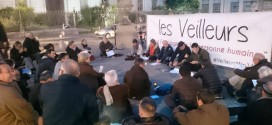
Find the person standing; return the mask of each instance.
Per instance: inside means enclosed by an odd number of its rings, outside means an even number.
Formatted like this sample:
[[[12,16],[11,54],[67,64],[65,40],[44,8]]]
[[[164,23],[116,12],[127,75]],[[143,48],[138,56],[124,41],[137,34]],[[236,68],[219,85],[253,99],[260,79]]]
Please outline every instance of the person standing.
[[[61,69],[59,79],[49,84],[42,85],[40,95],[43,108],[43,113],[44,125],[76,125],[74,124],[83,125],[92,125],[98,121],[98,104],[97,104],[95,92],[91,90],[86,86],[80,83],[80,81],[78,77],[80,73],[78,63],[72,60],[67,60],[61,65]]]

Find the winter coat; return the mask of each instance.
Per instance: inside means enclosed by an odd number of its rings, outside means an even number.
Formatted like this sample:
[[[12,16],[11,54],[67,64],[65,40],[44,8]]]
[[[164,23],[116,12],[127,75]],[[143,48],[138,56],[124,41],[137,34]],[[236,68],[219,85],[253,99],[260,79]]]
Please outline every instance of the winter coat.
[[[101,52],[106,52],[107,49],[112,50],[113,48],[113,44],[108,41],[107,43],[104,43],[102,40],[99,45],[99,48]]]
[[[208,89],[212,91],[213,92],[215,93],[213,94],[220,94],[222,90],[221,83],[221,81],[214,66],[208,66],[203,68],[201,68],[196,74],[195,73],[193,77],[198,78],[200,77],[203,83],[203,87]]]
[[[211,104],[205,104],[201,106],[196,109],[190,111],[186,113],[184,112],[175,112],[173,113],[174,117],[180,124],[185,125],[229,125],[229,113],[228,109],[224,106],[219,104],[213,103],[209,103]]]
[[[259,76],[258,69],[263,66],[267,66],[271,68],[272,68],[271,62],[270,64],[267,60],[268,59],[262,59],[264,60],[260,60],[259,63],[251,67],[246,67],[244,70],[236,69],[234,71],[235,74],[248,79],[259,79]]]
[[[27,37],[26,37],[24,42],[23,43],[23,47],[27,49],[26,54],[27,52],[28,57],[31,57],[33,60],[34,56],[32,55],[39,53],[40,51],[39,47],[40,47],[39,41],[35,39],[36,38],[31,39]]]
[[[151,85],[148,74],[147,73],[143,68],[137,65],[134,65],[130,70],[126,72],[123,82],[124,83],[128,85],[129,97],[129,98],[136,97],[137,100],[141,100],[144,97],[150,96],[150,85]]]
[[[100,76],[100,78],[104,77],[104,73],[99,73],[92,68],[94,67],[85,62],[82,63],[79,63],[80,73],[79,78],[82,84],[86,85],[87,86],[91,89],[92,89],[96,92],[99,87],[98,79]]]
[[[78,55],[81,51],[77,46],[75,50],[72,49],[68,46],[66,49],[67,54],[68,54],[70,59],[72,59],[77,62],[78,60]]]
[[[80,83],[80,80],[76,77],[68,74],[64,74],[60,76],[58,80],[42,85],[40,94],[40,98],[42,103],[43,111],[43,119],[44,125],[76,125],[74,124],[81,125],[92,125],[98,121],[99,114],[98,111],[98,106],[96,97],[95,92],[91,90],[86,86]]]
[[[201,61],[205,59],[210,61],[210,59],[208,51],[204,50],[206,49],[199,48],[199,52],[196,54],[192,52],[189,58],[188,58],[187,62],[198,61],[198,64],[201,64],[203,62]]]
[[[122,125],[170,125],[170,120],[166,117],[162,115],[158,114],[154,114],[156,115],[153,117],[148,117],[142,118],[139,116],[130,116],[124,119],[122,123]]]
[[[164,62],[167,61],[165,62],[169,61],[172,56],[173,52],[174,52],[172,47],[169,45],[165,48],[164,46],[163,46],[160,51],[160,53],[158,59],[162,61],[163,62]]]
[[[186,59],[184,57],[187,53],[189,57],[191,55],[191,51],[189,47],[186,45],[185,44],[185,49],[184,50],[180,50],[179,47],[177,47],[170,60],[172,63],[177,57],[177,61],[180,62],[184,59]]]
[[[189,109],[193,109],[197,107],[196,99],[196,95],[197,93],[202,87],[201,83],[195,78],[194,78],[190,76],[186,76],[174,82],[172,90],[170,94],[165,97],[165,103],[172,109],[177,106],[180,105],[182,105]]]

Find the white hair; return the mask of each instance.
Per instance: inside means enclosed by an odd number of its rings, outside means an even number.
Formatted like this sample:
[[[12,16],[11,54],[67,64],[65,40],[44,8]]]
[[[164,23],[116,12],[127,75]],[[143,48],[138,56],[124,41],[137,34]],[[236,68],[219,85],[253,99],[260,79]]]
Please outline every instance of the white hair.
[[[63,71],[63,74],[68,74],[76,76],[79,76],[80,72],[79,66],[78,63],[73,60],[69,59],[69,60],[63,62],[60,69]]]
[[[263,66],[258,69],[259,77],[259,78],[263,78],[264,77],[272,74],[272,69],[267,66]]]
[[[91,55],[88,53],[84,51],[85,52],[80,52],[78,55],[78,62],[81,63],[86,62],[87,59],[90,58]]]
[[[116,85],[117,82],[118,84],[118,76],[116,70],[111,70],[107,72],[106,72],[104,77],[105,81],[106,82],[108,86],[112,86]]]

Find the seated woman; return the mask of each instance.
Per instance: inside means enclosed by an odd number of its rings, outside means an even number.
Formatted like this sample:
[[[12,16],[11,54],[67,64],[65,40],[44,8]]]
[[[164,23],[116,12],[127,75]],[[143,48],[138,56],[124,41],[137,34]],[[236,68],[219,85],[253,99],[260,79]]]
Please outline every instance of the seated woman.
[[[80,69],[80,73],[79,78],[81,82],[82,83],[86,85],[91,89],[93,89],[95,92],[101,86],[105,85],[106,84],[104,80],[103,81],[104,73],[98,73],[98,72],[94,70],[92,65],[90,65],[91,60],[90,59],[90,54],[84,51],[78,54],[78,61]]]
[[[95,60],[95,58],[92,52],[92,51],[91,47],[88,46],[86,38],[85,40],[84,38],[81,42],[81,48],[80,49],[84,51],[87,51],[91,56],[91,60]]]
[[[70,41],[66,49],[66,51],[69,56],[69,58],[74,60],[77,61],[78,57],[77,55],[82,51],[76,46],[74,41]]]
[[[149,57],[149,61],[153,61],[157,60],[160,52],[160,49],[158,45],[154,39],[151,39],[150,42],[147,52],[143,54],[147,57]]]
[[[16,41],[13,45],[13,47],[10,51],[10,58],[14,60],[15,62],[15,69],[16,69],[24,65],[23,63],[23,59],[26,55],[26,53],[24,52],[22,43],[18,41]]]
[[[102,111],[103,115],[106,115],[110,117],[112,123],[120,123],[123,118],[132,114],[132,109],[130,103],[128,99],[128,93],[127,89],[128,89],[126,84],[121,84],[118,82],[118,78],[117,74],[115,70],[111,70],[106,73],[105,72],[105,77],[106,85],[101,87],[97,90],[97,95],[100,100],[101,98],[101,100],[103,104],[103,109]]]

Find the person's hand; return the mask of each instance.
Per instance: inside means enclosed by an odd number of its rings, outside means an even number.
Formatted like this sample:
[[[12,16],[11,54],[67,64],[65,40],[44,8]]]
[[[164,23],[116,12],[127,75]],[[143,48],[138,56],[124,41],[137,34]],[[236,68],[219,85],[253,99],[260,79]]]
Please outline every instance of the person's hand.
[[[38,117],[38,125],[43,125],[43,119],[40,115],[40,117]]]
[[[24,50],[22,46],[19,50],[19,53],[22,53]]]
[[[157,63],[160,63],[161,61],[162,60],[158,60],[157,58]]]
[[[106,52],[110,51],[108,50],[110,49],[106,49]]]
[[[198,64],[198,61],[192,61],[191,64]]]
[[[169,66],[172,66],[173,62],[169,62]]]
[[[187,54],[185,54],[184,58],[188,58],[190,56]]]

